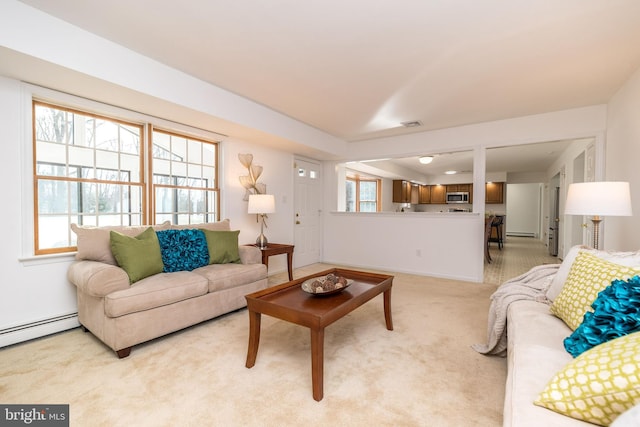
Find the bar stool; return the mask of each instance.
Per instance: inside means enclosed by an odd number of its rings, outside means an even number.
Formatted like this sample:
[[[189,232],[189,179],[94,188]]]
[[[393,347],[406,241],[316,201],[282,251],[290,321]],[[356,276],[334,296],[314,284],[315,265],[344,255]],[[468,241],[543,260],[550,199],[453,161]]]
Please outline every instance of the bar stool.
[[[497,241],[499,250],[502,250],[503,244],[503,222],[504,216],[495,216],[491,224],[491,229],[495,228],[496,232],[496,238],[490,238],[490,241]]]

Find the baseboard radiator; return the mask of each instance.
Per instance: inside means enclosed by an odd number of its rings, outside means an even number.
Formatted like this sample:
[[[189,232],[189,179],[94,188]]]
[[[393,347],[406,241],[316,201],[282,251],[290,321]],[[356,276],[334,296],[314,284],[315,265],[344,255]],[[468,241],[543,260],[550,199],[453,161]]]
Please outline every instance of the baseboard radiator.
[[[77,312],[76,312],[15,326],[0,330],[0,347],[4,347],[10,345],[30,340],[70,329],[77,328],[79,324]]]
[[[509,231],[505,234],[508,236],[521,237],[529,237],[536,238],[538,237],[537,233],[527,232],[517,232]]]

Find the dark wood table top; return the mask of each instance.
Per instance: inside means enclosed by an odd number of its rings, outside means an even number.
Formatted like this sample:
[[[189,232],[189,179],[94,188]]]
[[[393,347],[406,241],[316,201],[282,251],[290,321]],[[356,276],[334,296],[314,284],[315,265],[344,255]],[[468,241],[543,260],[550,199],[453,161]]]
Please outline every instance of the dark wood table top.
[[[324,327],[332,323],[379,294],[391,288],[394,276],[381,274],[364,272],[338,268],[334,268],[311,275],[253,293],[246,296],[249,309],[307,327]],[[301,283],[315,277],[325,276],[330,273],[354,280],[344,291],[331,295],[323,296],[309,294],[301,289]]]

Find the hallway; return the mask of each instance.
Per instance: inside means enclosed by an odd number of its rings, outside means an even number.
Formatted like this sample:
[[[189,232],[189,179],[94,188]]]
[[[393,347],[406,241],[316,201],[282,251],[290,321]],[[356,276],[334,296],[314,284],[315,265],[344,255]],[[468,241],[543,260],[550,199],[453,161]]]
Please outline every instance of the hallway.
[[[503,249],[499,251],[497,243],[490,243],[490,253],[492,260],[490,264],[485,263],[484,276],[484,283],[499,285],[509,279],[524,273],[534,266],[542,264],[557,263],[561,262],[560,258],[549,255],[546,244],[537,239],[526,237],[520,237],[510,236],[505,239]]]

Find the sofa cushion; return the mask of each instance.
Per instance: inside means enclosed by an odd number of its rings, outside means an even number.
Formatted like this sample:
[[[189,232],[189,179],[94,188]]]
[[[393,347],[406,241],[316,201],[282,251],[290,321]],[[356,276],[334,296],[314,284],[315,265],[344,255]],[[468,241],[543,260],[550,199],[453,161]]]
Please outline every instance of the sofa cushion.
[[[112,253],[110,245],[110,231],[116,231],[127,236],[135,236],[146,230],[150,226],[106,226],[102,227],[88,226],[80,226],[76,224],[71,224],[72,231],[76,234],[77,246],[76,260],[89,260],[102,262],[117,266],[117,262]],[[167,221],[161,224],[152,226],[156,231],[170,228],[170,222]]]
[[[506,382],[503,418],[505,427],[573,426],[580,427],[587,427],[591,424],[570,418],[533,404],[537,396],[554,374],[574,359],[562,348],[562,341],[571,331],[563,321],[550,313],[548,304],[529,300],[519,300],[509,304],[507,313],[508,343],[508,356],[507,360],[508,374]]]
[[[636,427],[640,426],[640,404],[633,407],[617,417],[610,427]]]
[[[241,263],[238,246],[238,240],[239,230],[233,231],[216,231],[204,229],[203,231],[206,238],[209,254],[209,264]]]
[[[583,321],[571,335],[564,340],[564,348],[575,358],[592,347],[627,334],[640,330],[640,276],[635,276],[627,281],[615,280],[600,293],[592,305],[593,311],[585,313]]]
[[[547,297],[550,301],[554,301],[562,289],[568,276],[569,272],[574,261],[580,251],[591,253],[599,258],[618,264],[631,267],[640,267],[640,251],[629,252],[609,251],[599,250],[580,245],[576,245],[571,248],[565,257],[556,274],[552,281],[551,285],[547,292]]]
[[[109,317],[113,318],[136,312],[147,310],[206,294],[208,285],[207,280],[201,276],[190,272],[183,271],[171,273],[160,273],[141,280],[133,285],[129,289],[113,292],[105,297],[105,314]]]
[[[536,404],[571,417],[599,425],[608,426],[619,415],[640,402],[640,331],[607,342],[591,349],[576,358],[555,375],[535,401]]]
[[[640,269],[635,269],[610,262],[584,251],[580,251],[572,265],[565,284],[560,293],[551,306],[551,312],[561,318],[573,331],[578,327],[587,311],[591,311],[591,305],[596,298],[598,293],[607,287],[615,279],[621,279],[625,280],[639,273]]]
[[[174,229],[197,229],[219,231],[230,231],[230,219],[223,219],[225,220],[214,222],[193,224],[173,225],[167,228]]]
[[[570,331],[563,321],[549,313],[548,305],[530,300],[519,300],[510,304],[507,313],[508,343],[508,375],[506,383],[503,417],[505,426],[526,426],[553,425],[553,418],[567,418],[533,405],[533,401],[554,373],[571,361],[571,356],[561,348],[562,340]],[[532,420],[529,425],[526,420]]]
[[[267,268],[262,264],[251,264],[247,265],[241,264],[230,264],[212,264],[192,271],[207,279],[209,292],[213,292],[236,287],[242,285],[260,280],[267,277]]]
[[[164,266],[164,272],[190,271],[209,264],[209,252],[206,239],[203,231],[196,229],[172,229],[170,230],[161,230],[156,233],[160,244],[161,255]]]
[[[154,229],[150,227],[140,234],[134,237],[127,236],[115,231],[110,231],[111,243],[111,249],[120,267],[126,271],[131,284],[146,277],[162,272],[164,267],[162,260],[158,238]]]

